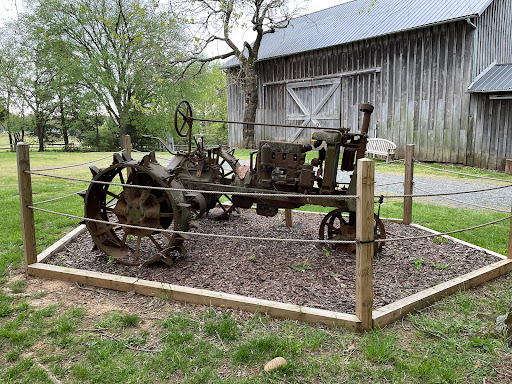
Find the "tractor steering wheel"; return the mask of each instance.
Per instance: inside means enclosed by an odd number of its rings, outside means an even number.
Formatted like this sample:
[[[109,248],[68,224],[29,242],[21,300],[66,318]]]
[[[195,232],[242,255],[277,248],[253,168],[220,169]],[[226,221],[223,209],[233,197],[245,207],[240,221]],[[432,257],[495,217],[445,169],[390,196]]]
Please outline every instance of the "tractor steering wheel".
[[[192,109],[190,103],[186,100],[181,100],[178,104],[175,110],[174,119],[175,123],[175,127],[177,134],[181,137],[187,137],[192,129],[193,120]],[[188,127],[188,129],[185,129],[186,124]]]

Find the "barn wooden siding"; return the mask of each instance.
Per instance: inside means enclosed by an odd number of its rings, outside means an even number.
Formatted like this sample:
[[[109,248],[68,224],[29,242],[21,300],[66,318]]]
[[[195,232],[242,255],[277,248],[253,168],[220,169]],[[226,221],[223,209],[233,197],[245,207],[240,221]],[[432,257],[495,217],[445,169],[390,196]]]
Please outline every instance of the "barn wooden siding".
[[[495,61],[502,64],[508,63],[512,63],[512,5],[510,0],[494,0],[477,21],[477,39],[475,69],[477,75],[484,70]]]
[[[375,106],[370,133],[374,137],[373,125],[377,123],[377,136],[391,140],[398,145],[398,156],[402,156],[406,144],[413,143],[417,145],[417,159],[466,163],[466,134],[469,116],[469,96],[466,92],[467,86],[471,82],[473,30],[465,21],[461,21],[378,38],[261,62],[259,68],[260,105],[258,111],[258,122],[285,124],[286,115],[286,82],[329,76],[341,77],[341,125],[358,131],[361,123],[361,114],[358,110],[361,103],[370,103]],[[229,87],[230,119],[241,121],[245,107],[243,95],[236,83],[230,82]],[[266,138],[286,139],[291,133],[283,130],[258,128],[256,132],[256,141]],[[232,127],[232,146],[239,146],[242,140],[241,128]],[[344,76],[346,72],[373,69],[377,72],[358,75]]]
[[[494,100],[490,99],[488,94],[473,94],[471,97],[471,111],[470,128],[468,140],[469,143],[467,165],[477,167],[503,171],[505,168],[505,158],[512,158],[512,100]]]
[[[496,170],[505,170],[505,158],[512,158],[512,100],[491,100],[492,95],[471,93],[470,114],[468,137],[467,160],[464,164],[481,168],[486,168]],[[512,8],[509,0],[494,0],[477,21],[477,40],[475,56],[475,72],[477,76],[494,62],[501,64],[512,63]]]
[[[505,158],[512,158],[512,104],[511,100],[490,100],[488,95],[468,94],[467,89],[472,80],[474,68],[485,68],[494,61],[506,63],[512,61],[512,7],[506,7],[506,0],[494,1],[477,21],[476,45],[480,49],[474,53],[475,29],[465,21],[454,22],[300,54],[259,62],[259,107],[256,121],[274,124],[291,124],[286,120],[287,84],[308,79],[341,78],[340,125],[357,131],[361,123],[361,115],[358,110],[360,104],[369,102],[375,106],[369,135],[375,136],[374,124],[377,124],[376,137],[390,139],[398,145],[397,157],[403,157],[406,144],[415,143],[417,160],[457,163],[484,168],[503,170]],[[242,121],[245,104],[244,94],[235,82],[229,82],[229,119]],[[296,130],[256,127],[256,141],[267,139],[289,140]],[[242,127],[231,125],[230,130],[230,144],[236,148],[242,141]],[[355,75],[349,73],[363,70],[374,70],[370,73]],[[299,138],[308,141],[309,131]],[[505,12],[506,20],[499,16],[499,12]]]

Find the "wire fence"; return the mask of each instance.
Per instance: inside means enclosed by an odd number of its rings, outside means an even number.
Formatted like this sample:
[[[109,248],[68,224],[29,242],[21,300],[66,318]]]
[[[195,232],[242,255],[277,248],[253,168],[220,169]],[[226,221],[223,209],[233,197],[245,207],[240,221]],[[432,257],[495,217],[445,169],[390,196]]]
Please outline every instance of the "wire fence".
[[[189,192],[220,195],[226,195],[252,197],[260,197],[296,198],[317,199],[332,199],[336,200],[357,199],[358,196],[354,195],[312,195],[285,193],[273,192],[275,193],[243,192],[239,192],[231,190],[205,190],[184,188],[164,187],[132,184],[107,182],[96,180],[91,180],[68,177],[46,174],[34,171],[26,172],[35,175],[71,181],[112,186],[147,189],[163,191]]]

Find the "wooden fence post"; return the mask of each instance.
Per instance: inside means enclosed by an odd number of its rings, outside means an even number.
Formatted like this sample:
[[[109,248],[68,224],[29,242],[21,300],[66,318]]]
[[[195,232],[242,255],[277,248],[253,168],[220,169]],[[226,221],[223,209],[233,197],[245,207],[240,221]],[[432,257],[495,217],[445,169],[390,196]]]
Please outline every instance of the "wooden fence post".
[[[404,193],[404,195],[413,195],[413,182],[414,160],[414,144],[409,144],[406,146],[405,163]],[[403,223],[407,225],[411,224],[412,220],[412,209],[413,197],[404,197],[403,218]]]
[[[26,273],[29,265],[32,264],[37,263],[37,253],[35,232],[34,217],[33,210],[27,206],[32,206],[32,197],[31,174],[25,172],[30,170],[29,146],[23,143],[18,143],[16,148],[17,158],[19,194],[21,215],[22,233],[25,267]]]
[[[290,209],[285,209],[285,217],[286,227],[293,227],[292,214],[292,210]]]
[[[361,326],[363,330],[368,330],[372,328],[373,324],[372,318],[373,298],[373,278],[372,267],[374,252],[374,188],[375,166],[374,161],[367,159],[359,159],[357,165],[357,197],[356,212],[356,238],[358,241],[356,245],[356,315],[361,322]]]
[[[125,150],[127,154],[131,157],[132,146],[131,139],[130,135],[126,135],[125,138]]]
[[[507,255],[508,259],[512,259],[512,218],[510,219],[510,223],[509,235],[508,244],[508,250]],[[512,216],[512,209],[511,211],[511,216]]]
[[[131,159],[132,144],[130,135],[126,135],[125,138],[125,150],[126,152],[129,156]],[[131,169],[132,168],[128,167],[126,168],[127,176],[128,178],[130,175]]]

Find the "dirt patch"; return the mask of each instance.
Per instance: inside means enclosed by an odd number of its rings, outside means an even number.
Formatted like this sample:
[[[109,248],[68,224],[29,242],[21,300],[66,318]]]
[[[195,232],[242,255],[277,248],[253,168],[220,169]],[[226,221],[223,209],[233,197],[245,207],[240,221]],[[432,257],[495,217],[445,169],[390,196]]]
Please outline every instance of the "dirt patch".
[[[198,237],[194,236],[185,242],[189,256],[178,258],[172,268],[160,263],[147,267],[132,267],[113,263],[105,254],[94,250],[89,234],[85,233],[45,262],[51,264],[134,277],[149,280],[260,298],[348,313],[355,313],[355,255],[335,251],[330,248],[312,244]],[[500,260],[483,252],[449,241],[429,238],[418,240],[387,243],[374,262],[374,307],[378,308],[440,283]],[[249,210],[243,212],[232,220],[220,222],[206,219],[200,220],[200,227],[195,232],[229,235],[283,238],[317,239],[322,215],[293,212],[294,228],[287,228],[284,224],[284,215],[278,215],[272,218],[261,217]],[[405,237],[426,234],[422,231],[405,225],[385,222],[388,238]],[[151,242],[142,241],[140,259],[153,257],[157,250]]]
[[[94,288],[68,282],[38,278],[29,278],[27,286],[23,293],[14,296],[19,297],[31,297],[30,304],[36,308],[45,308],[51,305],[56,305],[60,308],[81,307],[87,312],[88,317],[96,318],[108,313],[116,311],[124,313],[134,313],[145,316],[147,320],[165,318],[169,311],[189,312],[195,307],[175,301],[167,301],[145,296],[137,295],[132,292],[123,292],[100,288]],[[21,273],[13,277],[10,281],[26,277]]]

